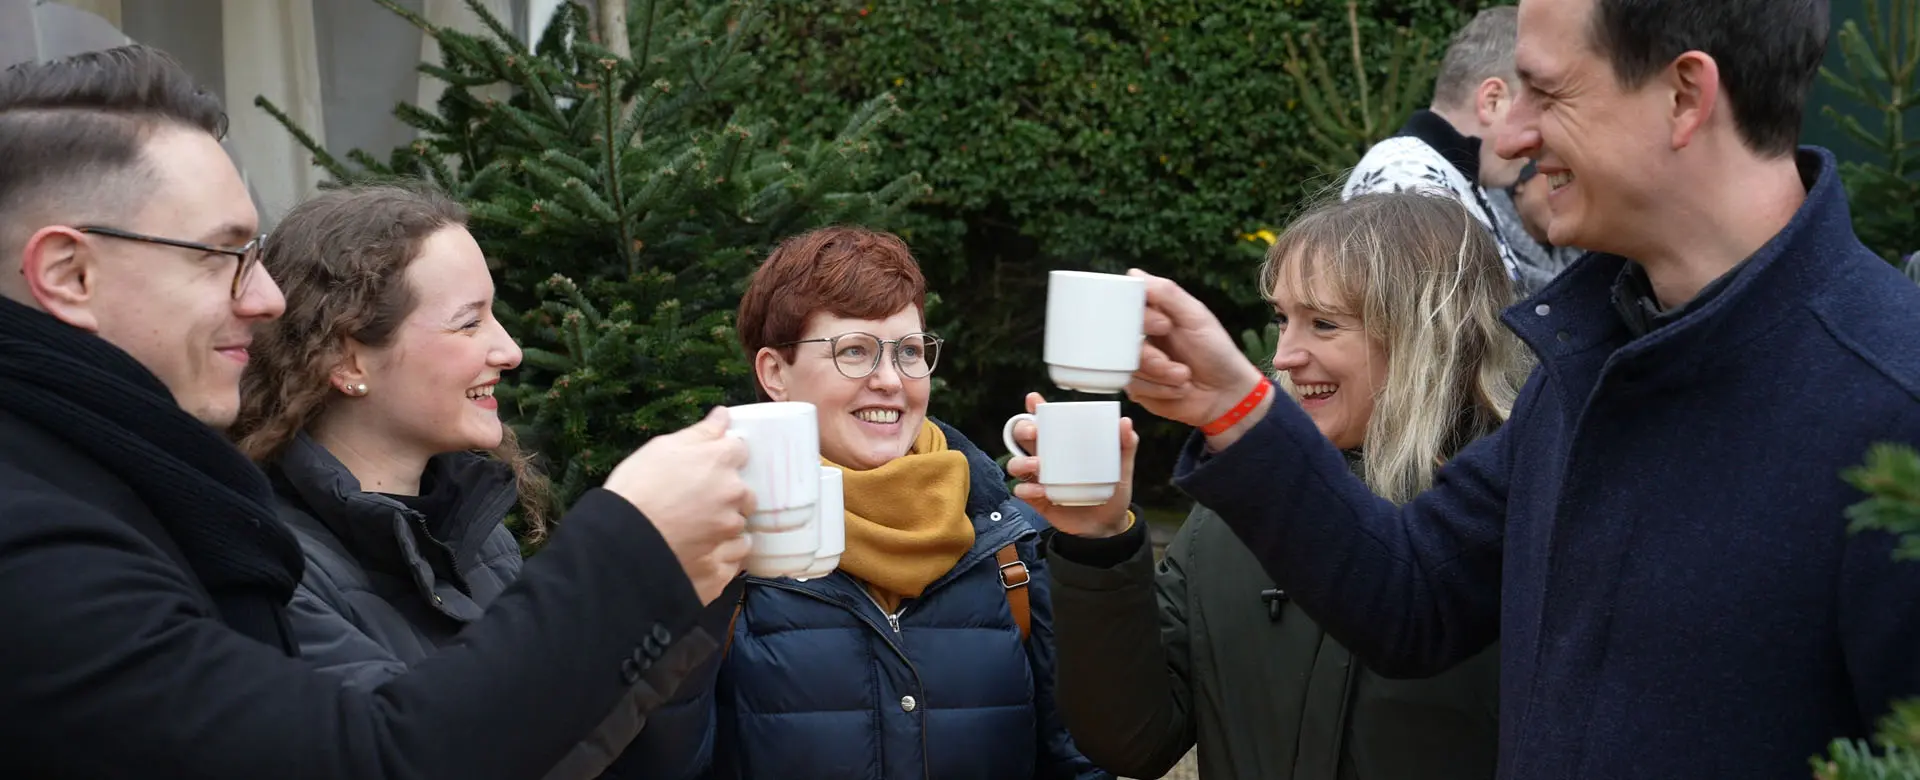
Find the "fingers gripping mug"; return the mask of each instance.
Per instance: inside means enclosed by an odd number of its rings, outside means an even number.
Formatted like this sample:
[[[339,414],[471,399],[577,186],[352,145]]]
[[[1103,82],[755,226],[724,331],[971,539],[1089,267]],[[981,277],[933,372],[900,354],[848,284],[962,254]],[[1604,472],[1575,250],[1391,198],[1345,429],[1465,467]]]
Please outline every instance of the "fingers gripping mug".
[[[1003,426],[1003,442],[1010,452],[1023,456],[1034,455],[1023,450],[1014,439],[1014,427],[1022,420],[1032,421],[1038,429],[1039,482],[1046,490],[1048,501],[1059,506],[1097,506],[1111,500],[1119,481],[1121,468],[1119,426],[1121,405],[1116,401],[1044,403],[1038,406],[1036,413],[1015,415]]]
[[[746,519],[752,546],[746,562],[747,573],[763,577],[780,577],[805,572],[812,564],[821,539],[817,510],[821,488],[817,412],[813,404],[798,402],[772,402],[729,407],[729,435],[743,439],[750,452],[741,476],[756,497],[755,512]]]

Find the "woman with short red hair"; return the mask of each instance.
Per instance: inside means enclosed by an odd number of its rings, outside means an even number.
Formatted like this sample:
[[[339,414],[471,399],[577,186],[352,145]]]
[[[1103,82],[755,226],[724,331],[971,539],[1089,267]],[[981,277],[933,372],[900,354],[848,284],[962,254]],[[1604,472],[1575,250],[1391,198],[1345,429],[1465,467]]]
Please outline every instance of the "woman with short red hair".
[[[955,430],[928,417],[931,378],[944,342],[925,330],[925,280],[904,243],[891,234],[838,226],[791,238],[777,248],[755,274],[739,307],[738,328],[763,398],[816,405],[823,461],[844,471],[846,548],[836,572],[811,580],[749,578],[718,679],[714,774],[720,777],[841,780],[845,778],[1107,778],[1077,751],[1057,716],[1053,698],[1053,637],[1039,515],[1008,492],[1000,466]]]

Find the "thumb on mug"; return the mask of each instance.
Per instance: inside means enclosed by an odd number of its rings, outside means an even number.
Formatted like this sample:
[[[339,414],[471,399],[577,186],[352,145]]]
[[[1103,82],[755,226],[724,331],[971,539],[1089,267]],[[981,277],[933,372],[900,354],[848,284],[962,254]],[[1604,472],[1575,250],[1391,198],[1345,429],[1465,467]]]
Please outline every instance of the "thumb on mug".
[[[699,433],[704,438],[718,438],[724,436],[730,423],[730,416],[725,406],[714,406],[707,415],[688,429]]]

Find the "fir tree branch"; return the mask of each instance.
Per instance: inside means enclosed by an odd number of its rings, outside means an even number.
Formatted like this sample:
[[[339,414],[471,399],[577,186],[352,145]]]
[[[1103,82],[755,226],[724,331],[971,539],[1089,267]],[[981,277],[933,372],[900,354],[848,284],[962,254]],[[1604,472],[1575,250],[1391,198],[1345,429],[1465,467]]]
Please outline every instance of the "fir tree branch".
[[[641,48],[637,56],[629,56],[641,69],[642,74],[651,66],[651,52],[654,35],[655,22],[658,14],[657,0],[646,0],[641,36]],[[619,0],[624,4],[625,0]]]
[[[426,34],[433,35],[440,29],[420,15],[400,5],[392,0],[376,0],[374,1],[389,11],[399,16]]]
[[[509,29],[479,0],[466,0],[466,5],[497,40],[513,45],[515,54],[526,54],[530,53],[520,42],[517,36]]]
[[[620,128],[627,113],[616,101],[619,84],[617,62],[607,62],[597,71],[597,82],[601,85],[597,108],[599,124],[595,137],[603,157],[599,169],[608,207],[614,219],[608,226],[615,231],[617,242],[616,251],[626,267],[629,277],[639,271],[639,253],[631,225],[631,214],[621,174],[622,162],[627,146],[618,142]]]
[[[536,347],[522,347],[523,363],[530,368],[543,369],[561,374],[567,373],[575,368],[574,361],[567,356],[556,353]]]
[[[336,180],[343,182],[355,180],[357,175],[315,141],[313,137],[292,120],[290,116],[264,96],[256,96],[254,103],[285,128],[303,148],[313,155],[310,164],[321,168]]]

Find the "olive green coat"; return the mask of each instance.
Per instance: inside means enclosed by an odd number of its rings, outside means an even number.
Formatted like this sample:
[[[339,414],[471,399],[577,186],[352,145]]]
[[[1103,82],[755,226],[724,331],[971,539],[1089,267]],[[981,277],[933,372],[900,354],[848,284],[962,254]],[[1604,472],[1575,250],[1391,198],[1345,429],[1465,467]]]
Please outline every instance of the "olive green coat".
[[[1486,780],[1495,776],[1498,649],[1491,647],[1445,674],[1426,680],[1389,680],[1367,670],[1294,604],[1262,595],[1277,586],[1219,516],[1197,506],[1156,568],[1143,528],[1131,530],[1139,549],[1112,569],[1078,564],[1050,544],[1057,642],[1060,706],[1069,730],[1085,755],[1104,768],[1129,778],[1160,778],[1197,744],[1201,780]]]

